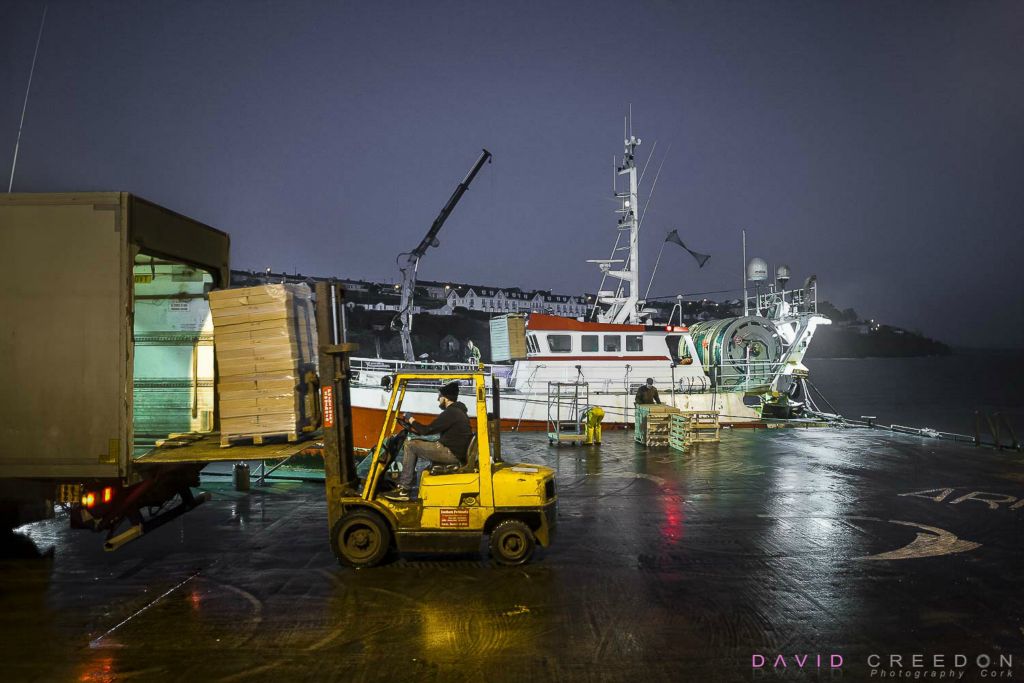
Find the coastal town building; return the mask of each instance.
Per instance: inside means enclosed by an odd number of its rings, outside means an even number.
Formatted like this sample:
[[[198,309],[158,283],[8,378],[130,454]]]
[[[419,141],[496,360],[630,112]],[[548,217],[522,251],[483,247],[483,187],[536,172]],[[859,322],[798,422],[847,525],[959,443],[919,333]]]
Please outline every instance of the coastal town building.
[[[452,315],[457,307],[495,315],[532,312],[547,313],[568,317],[582,317],[588,315],[593,301],[593,295],[578,295],[560,294],[547,290],[524,290],[518,287],[505,287],[424,281],[417,283],[414,312],[437,315]],[[380,311],[399,311],[400,285],[341,279],[341,283],[345,286],[349,303],[362,309]],[[315,282],[331,278],[268,271],[232,271],[232,285],[247,286],[260,283],[305,283],[312,287]]]

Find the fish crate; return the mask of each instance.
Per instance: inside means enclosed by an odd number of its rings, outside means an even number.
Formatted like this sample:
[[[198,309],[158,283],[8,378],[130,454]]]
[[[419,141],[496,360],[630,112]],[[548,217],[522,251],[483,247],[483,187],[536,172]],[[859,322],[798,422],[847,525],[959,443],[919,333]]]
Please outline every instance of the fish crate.
[[[691,444],[689,438],[688,423],[686,415],[680,413],[672,415],[670,420],[669,443],[670,448],[681,451],[687,451]]]
[[[720,441],[719,411],[682,411],[677,414],[672,415],[669,436],[669,446],[675,450],[686,451],[695,443],[711,443]]]
[[[686,424],[687,439],[691,443],[709,443],[720,442],[720,432],[719,411],[683,411]]]
[[[670,420],[672,415],[680,411],[676,408],[659,404],[646,404],[635,407],[635,440],[647,446],[669,446],[670,432]]]

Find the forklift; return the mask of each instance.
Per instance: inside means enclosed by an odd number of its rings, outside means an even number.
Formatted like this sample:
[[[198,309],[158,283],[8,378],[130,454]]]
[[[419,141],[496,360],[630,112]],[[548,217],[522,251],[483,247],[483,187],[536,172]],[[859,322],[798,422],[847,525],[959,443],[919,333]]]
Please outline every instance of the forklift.
[[[317,282],[317,327],[321,338],[319,351],[325,479],[331,547],[341,564],[359,568],[376,566],[395,553],[476,553],[487,535],[492,559],[499,565],[512,566],[529,563],[537,544],[549,547],[556,527],[557,500],[553,469],[541,465],[505,463],[501,455],[499,379],[492,378],[492,414],[487,411],[486,378],[481,368],[464,372],[402,371],[395,375],[385,417],[375,448],[357,471],[352,443],[349,356],[357,347],[347,341],[343,288],[335,283]],[[452,380],[473,388],[475,431],[463,466],[435,466],[422,473],[417,500],[391,501],[383,495],[397,487],[394,468],[409,433],[409,423],[402,417],[401,406],[408,391],[418,386],[439,386]]]

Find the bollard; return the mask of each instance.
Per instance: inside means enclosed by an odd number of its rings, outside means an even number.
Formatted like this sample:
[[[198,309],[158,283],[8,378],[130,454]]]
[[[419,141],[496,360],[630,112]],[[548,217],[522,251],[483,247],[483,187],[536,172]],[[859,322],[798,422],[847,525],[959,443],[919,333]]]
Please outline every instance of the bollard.
[[[987,413],[985,415],[989,428],[991,434],[993,438],[993,445],[998,449],[1002,450],[1001,436],[998,423],[993,420],[993,416]]]
[[[249,491],[250,487],[250,472],[248,463],[244,462],[240,462],[235,465],[233,471],[233,479],[235,490],[240,491]]]

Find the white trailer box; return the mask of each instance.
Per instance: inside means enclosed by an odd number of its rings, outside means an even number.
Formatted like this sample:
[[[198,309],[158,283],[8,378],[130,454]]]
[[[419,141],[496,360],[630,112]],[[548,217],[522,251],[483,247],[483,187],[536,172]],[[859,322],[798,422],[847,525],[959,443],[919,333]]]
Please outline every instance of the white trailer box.
[[[127,483],[133,478],[132,455],[169,431],[207,431],[215,429],[212,332],[208,299],[210,288],[229,286],[229,235],[127,193],[0,194],[0,270],[5,276],[0,292],[0,495],[0,521],[9,521],[13,502],[32,498],[56,484],[110,479]]]

